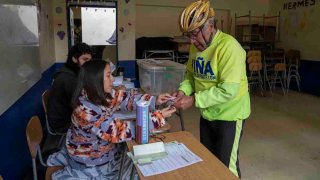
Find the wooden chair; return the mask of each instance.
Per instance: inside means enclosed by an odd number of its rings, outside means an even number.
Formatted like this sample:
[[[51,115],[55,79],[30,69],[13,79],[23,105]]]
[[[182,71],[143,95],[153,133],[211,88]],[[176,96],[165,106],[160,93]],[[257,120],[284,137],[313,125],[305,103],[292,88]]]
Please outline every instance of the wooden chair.
[[[280,84],[283,92],[283,95],[286,95],[286,85],[287,79],[286,68],[285,51],[282,49],[274,49],[270,51],[269,51],[264,54],[264,78],[269,87],[271,95],[273,94],[272,89],[275,89],[276,85],[276,84]]]
[[[62,166],[50,166],[52,167],[48,167],[46,171],[45,180],[50,180],[53,178],[51,177],[53,173],[59,170],[65,168]]]
[[[286,64],[284,63],[276,63],[274,66],[274,73],[272,77],[272,75],[267,78],[268,83],[270,88],[270,92],[272,93],[272,89],[275,89],[277,83],[280,83],[283,93],[283,95],[286,95],[286,88],[285,83],[286,81],[284,75],[286,75]],[[283,73],[282,74],[282,75],[279,74]]]
[[[33,170],[34,180],[37,180],[37,175],[36,160],[37,154],[39,158],[41,164],[46,167],[47,166],[43,161],[40,148],[40,144],[42,140],[43,136],[43,133],[41,124],[38,116],[33,116],[30,120],[27,125],[26,132],[27,141],[30,153],[32,158],[32,162]]]
[[[262,76],[260,72],[261,72],[263,66],[262,62],[261,51],[257,50],[250,50],[247,54],[247,61],[249,69],[248,76],[249,92],[252,92],[252,87],[258,85],[260,86],[261,91],[261,95],[264,96],[264,92],[265,90],[263,86],[263,81]]]

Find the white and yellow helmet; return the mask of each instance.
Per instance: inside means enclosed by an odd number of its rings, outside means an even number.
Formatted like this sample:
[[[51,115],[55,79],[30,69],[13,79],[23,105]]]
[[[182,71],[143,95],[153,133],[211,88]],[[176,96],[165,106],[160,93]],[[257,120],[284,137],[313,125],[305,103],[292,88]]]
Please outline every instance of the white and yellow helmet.
[[[195,2],[186,7],[183,11],[180,16],[180,28],[183,33],[191,32],[192,31],[201,26],[205,23],[207,19],[214,16],[214,11],[211,7],[210,9],[210,1],[208,0],[199,0]]]

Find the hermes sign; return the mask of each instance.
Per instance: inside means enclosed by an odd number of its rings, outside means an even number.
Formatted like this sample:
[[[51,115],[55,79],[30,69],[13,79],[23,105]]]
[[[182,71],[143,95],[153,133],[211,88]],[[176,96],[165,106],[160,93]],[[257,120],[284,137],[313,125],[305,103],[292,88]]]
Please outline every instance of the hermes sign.
[[[316,0],[294,0],[296,1],[284,2],[283,6],[283,10],[293,10],[305,7],[308,7],[315,6],[316,2]]]

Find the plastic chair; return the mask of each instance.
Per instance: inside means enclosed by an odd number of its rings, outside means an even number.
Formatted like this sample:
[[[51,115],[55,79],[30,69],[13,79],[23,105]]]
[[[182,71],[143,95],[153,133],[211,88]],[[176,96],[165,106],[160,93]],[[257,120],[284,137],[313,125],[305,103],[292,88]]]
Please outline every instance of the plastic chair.
[[[27,141],[30,153],[32,158],[32,162],[33,170],[34,180],[37,180],[37,176],[36,159],[37,155],[38,155],[40,162],[43,166],[47,167],[47,166],[43,161],[40,148],[40,144],[42,140],[43,136],[43,133],[41,124],[38,116],[33,116],[30,120],[27,125],[26,132]]]
[[[51,177],[53,173],[59,170],[65,168],[62,166],[51,166],[49,167],[48,167],[46,171],[45,180],[52,180],[52,177]]]
[[[63,141],[66,134],[67,133],[62,133],[54,132],[50,126],[48,119],[47,112],[48,114],[48,101],[50,94],[50,90],[48,89],[44,91],[42,95],[42,103],[45,113],[46,123],[46,127],[49,134],[55,136],[61,136],[60,140],[59,141],[59,147],[60,147]]]

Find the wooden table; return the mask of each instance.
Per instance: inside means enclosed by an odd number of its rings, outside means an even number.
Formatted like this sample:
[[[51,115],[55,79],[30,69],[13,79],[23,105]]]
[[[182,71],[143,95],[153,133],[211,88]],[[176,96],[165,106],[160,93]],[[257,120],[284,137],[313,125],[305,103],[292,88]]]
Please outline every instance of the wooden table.
[[[152,176],[144,177],[138,169],[139,176],[141,180],[188,180],[186,179],[203,180],[225,179],[227,180],[238,179],[231,171],[206,148],[190,133],[185,131],[181,131],[179,132],[168,133],[160,134],[165,136],[164,142],[168,142],[176,140],[176,141],[184,143],[191,151],[200,157],[203,161],[189,166],[165,173]],[[127,142],[129,151],[132,151],[132,147],[136,144],[134,141]],[[154,142],[153,138],[149,142]]]

